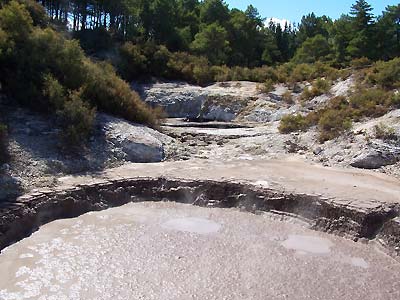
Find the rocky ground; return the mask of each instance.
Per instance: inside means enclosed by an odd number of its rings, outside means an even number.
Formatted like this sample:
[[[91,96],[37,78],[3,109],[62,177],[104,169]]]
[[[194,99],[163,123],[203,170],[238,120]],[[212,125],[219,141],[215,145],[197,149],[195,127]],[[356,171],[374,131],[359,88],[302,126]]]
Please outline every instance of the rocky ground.
[[[9,136],[9,150],[11,158],[10,162],[1,166],[0,175],[0,199],[19,194],[34,188],[54,186],[57,182],[57,178],[66,174],[74,174],[88,172],[95,172],[121,165],[128,162],[159,162],[166,158],[164,145],[170,143],[173,139],[155,130],[140,125],[134,124],[103,114],[98,114],[93,136],[86,148],[81,148],[77,154],[63,151],[58,136],[59,131],[55,125],[55,118],[37,114],[21,108],[13,107],[3,104],[0,110],[6,113],[1,117],[10,129]]]
[[[176,139],[168,159],[185,159],[196,158],[225,160],[230,159],[268,159],[295,156],[301,159],[326,166],[355,167],[375,170],[399,177],[400,139],[384,140],[376,138],[374,130],[375,125],[383,125],[392,130],[394,136],[400,137],[400,110],[393,111],[382,117],[368,120],[354,124],[352,130],[337,139],[321,144],[318,141],[316,128],[303,132],[288,134],[282,134],[278,132],[279,121],[284,115],[294,113],[305,113],[323,106],[332,97],[349,95],[356,81],[350,77],[345,80],[338,80],[328,93],[314,98],[305,105],[300,102],[300,89],[296,92],[290,90],[284,85],[277,85],[272,93],[261,93],[256,83],[246,82],[219,83],[205,88],[196,87],[190,88],[190,85],[177,83],[158,83],[151,85],[144,85],[140,91],[145,101],[152,105],[162,106],[175,117],[184,117],[186,111],[187,118],[166,120],[162,128],[163,132]],[[225,97],[234,97],[236,103],[242,104],[229,112],[235,115],[229,119],[233,122],[223,123],[229,118],[222,113],[232,109]],[[291,92],[293,103],[285,102],[282,95]],[[200,120],[208,120],[208,122],[184,122],[189,119]],[[216,114],[210,115],[210,111],[221,111],[220,119]],[[190,107],[190,111],[185,108]]]
[[[388,141],[377,139],[374,134],[374,125],[383,124],[393,129],[395,135],[400,136],[400,110],[395,110],[380,118],[368,120],[355,124],[350,132],[334,140],[321,144],[317,140],[317,132],[315,128],[307,132],[288,134],[280,134],[278,130],[279,121],[284,115],[294,113],[304,113],[322,106],[332,97],[340,95],[347,95],[355,84],[354,79],[350,77],[345,80],[336,81],[329,93],[315,98],[304,105],[300,103],[300,92],[305,85],[294,91],[283,85],[277,85],[271,93],[260,92],[259,84],[250,82],[236,82],[218,83],[204,88],[181,83],[134,84],[133,88],[139,91],[145,101],[151,105],[163,107],[171,118],[164,121],[159,132],[151,129],[102,114],[98,115],[94,134],[88,146],[75,156],[61,151],[53,119],[2,103],[1,111],[6,112],[1,117],[10,127],[10,146],[11,162],[1,166],[0,177],[1,192],[0,198],[8,197],[12,194],[18,194],[35,188],[55,185],[60,177],[70,174],[100,171],[134,162],[153,162],[198,159],[225,161],[234,160],[255,160],[293,158],[326,166],[373,169],[394,176],[400,177],[400,139]],[[292,100],[289,104],[281,95],[291,92]]]

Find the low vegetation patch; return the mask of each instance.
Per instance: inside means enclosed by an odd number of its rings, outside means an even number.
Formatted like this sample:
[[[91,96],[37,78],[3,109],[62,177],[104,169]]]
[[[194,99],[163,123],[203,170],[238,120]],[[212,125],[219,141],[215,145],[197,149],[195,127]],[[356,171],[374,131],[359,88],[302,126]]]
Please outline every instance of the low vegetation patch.
[[[395,141],[399,139],[398,135],[396,134],[396,130],[392,127],[386,125],[382,123],[379,124],[374,126],[373,132],[376,139],[380,139],[386,141]]]
[[[305,116],[298,114],[294,115],[290,115],[284,116],[281,120],[279,128],[278,128],[281,133],[289,133],[297,131],[303,131],[307,130],[310,126],[309,122]]]
[[[351,118],[347,117],[346,114],[340,114],[343,112],[339,111],[339,112],[333,109],[329,109],[322,112],[318,120],[319,140],[321,143],[335,138],[341,135],[345,131],[349,130],[352,125]]]
[[[184,52],[171,52],[164,46],[156,45],[150,42],[140,45],[128,42],[120,47],[118,69],[124,79],[131,81],[146,76],[163,77],[167,79],[182,80],[201,85],[205,85],[213,82],[236,81],[250,81],[263,83],[268,82],[275,83],[279,80],[277,72],[273,67],[264,66],[264,67],[253,68],[241,67],[237,66],[229,67],[225,65],[212,65],[210,61],[204,56],[198,56]]]
[[[372,84],[377,85],[381,88],[386,89],[400,88],[400,58],[398,57],[392,60],[384,62],[385,61],[379,61],[374,64],[368,71],[367,76],[367,81]]]
[[[304,116],[300,115],[290,115],[283,117],[280,123],[279,129],[281,133],[288,133],[296,131],[304,131],[313,126],[317,126],[319,133],[319,139],[321,143],[335,138],[339,136],[344,132],[350,129],[353,121],[359,121],[367,117],[380,117],[398,105],[398,95],[392,92],[377,88],[357,90],[348,98],[341,96],[332,98],[325,107],[310,113]]]
[[[286,91],[283,95],[282,93],[282,99],[286,104],[291,105],[295,103],[293,97],[292,93],[290,91]]]
[[[265,94],[272,92],[274,89],[274,84],[273,80],[269,79],[267,79],[263,84],[259,84],[257,85],[257,89],[262,93],[267,93]]]
[[[303,63],[294,65],[293,63],[285,65],[288,70],[286,80],[291,83],[306,81],[312,81],[316,79],[324,78],[329,81],[333,81],[338,79],[341,77],[346,77],[348,73],[344,70],[340,70],[333,67],[329,64],[318,61],[318,62],[312,64],[308,63],[308,64]]]
[[[331,83],[327,80],[319,78],[320,79],[315,80],[312,85],[311,87],[306,87],[303,92],[301,96],[302,101],[303,100],[309,100],[328,92],[331,86]]]
[[[5,163],[8,159],[8,150],[7,152],[8,144],[8,139],[7,126],[4,125],[0,123],[0,164]]]

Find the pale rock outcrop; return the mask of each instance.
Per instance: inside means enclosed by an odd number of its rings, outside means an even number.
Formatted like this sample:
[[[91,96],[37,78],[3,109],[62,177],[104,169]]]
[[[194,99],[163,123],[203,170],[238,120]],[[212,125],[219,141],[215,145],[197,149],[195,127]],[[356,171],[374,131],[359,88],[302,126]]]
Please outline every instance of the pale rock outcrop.
[[[243,109],[247,106],[248,102],[257,99],[258,91],[255,83],[247,82],[240,82],[218,83],[205,87],[201,87],[184,83],[177,82],[160,83],[139,85],[140,84],[133,84],[133,88],[139,92],[143,100],[152,107],[162,107],[170,118],[182,118],[195,119],[207,121],[223,121],[228,122],[234,120]]]
[[[169,142],[171,138],[153,129],[137,124],[131,123],[121,119],[102,114],[98,118],[98,122],[105,134],[107,140],[113,143],[114,149],[119,149],[126,155],[125,160],[132,162],[159,162],[163,160],[165,156],[164,151],[164,143]]]

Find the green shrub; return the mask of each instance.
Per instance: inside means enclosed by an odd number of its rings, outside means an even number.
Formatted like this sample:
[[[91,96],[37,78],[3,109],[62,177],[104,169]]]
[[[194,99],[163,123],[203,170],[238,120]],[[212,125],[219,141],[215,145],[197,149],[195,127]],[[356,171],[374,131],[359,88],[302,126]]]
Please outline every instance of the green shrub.
[[[329,82],[337,79],[344,75],[343,72],[337,69],[330,66],[331,65],[319,61],[313,64],[298,64],[293,67],[291,71],[288,72],[290,75],[287,80],[291,83],[306,81],[311,81],[318,78],[326,78]]]
[[[317,79],[317,80],[313,82],[311,88],[307,87],[304,90],[301,96],[302,100],[308,100],[321,95],[328,92],[331,86],[330,82],[324,79]]]
[[[147,71],[147,62],[148,64],[147,58],[144,54],[140,46],[132,44],[131,42],[127,42],[119,49],[120,61],[119,66],[119,70],[123,77],[128,80],[132,80],[146,73]]]
[[[379,89],[357,90],[348,100],[342,96],[331,98],[326,107],[310,113],[305,116],[297,115],[282,117],[279,128],[280,132],[285,133],[302,130],[305,130],[314,125],[318,125],[320,143],[337,137],[344,132],[351,128],[353,120],[357,121],[364,117],[378,117],[386,113],[390,108],[394,107],[396,94]],[[323,82],[315,85],[317,88],[327,88]],[[381,131],[378,135],[390,135]]]
[[[124,118],[134,122],[148,124],[152,126],[156,125],[155,113],[142,102],[137,94],[133,92],[128,84],[118,77],[114,69],[108,64],[96,64],[86,57],[78,42],[74,40],[69,40],[49,27],[44,29],[39,26],[36,26],[25,6],[12,1],[0,10],[0,72],[8,75],[2,77],[2,87],[7,94],[24,105],[43,112],[52,113],[66,110],[67,101],[77,111],[76,107],[79,103],[83,105],[81,113],[88,112],[94,107],[105,112]],[[126,44],[124,49],[131,54],[130,59],[136,59],[135,45]],[[80,100],[70,102],[68,95],[75,95],[76,91],[80,91]],[[136,69],[131,67],[127,72],[136,73]],[[65,136],[73,136],[71,129]],[[160,47],[155,49],[162,51]],[[65,111],[67,115],[71,111]],[[145,47],[143,51],[150,47]]]
[[[257,86],[259,91],[263,93],[269,93],[274,90],[274,83],[272,79],[268,79],[262,84],[260,84]]]
[[[286,103],[290,105],[293,104],[294,104],[294,100],[291,92],[290,91],[286,91],[282,96],[282,100]]]
[[[87,142],[92,131],[95,117],[95,110],[82,100],[79,92],[74,92],[68,97],[69,99],[64,104],[62,109],[58,110],[57,115],[62,129],[61,138],[64,146],[69,149],[77,150]]]
[[[275,72],[275,73],[277,77],[277,81],[281,82],[282,83],[292,83],[297,82],[294,77],[293,79],[292,77],[294,65],[293,63],[286,63],[276,67]]]
[[[7,33],[11,40],[14,40],[20,42],[26,39],[33,30],[33,20],[31,16],[25,6],[26,5],[21,4],[16,1],[12,1],[0,9],[0,28],[4,30]]]
[[[320,117],[318,122],[319,134],[319,141],[322,142],[333,139],[339,136],[345,131],[350,129],[352,125],[351,119],[347,117],[339,112],[333,109],[328,109],[322,113]]]
[[[379,124],[374,126],[374,137],[378,139],[385,140],[398,140],[399,138],[396,133],[395,129],[392,127],[390,127],[382,123]]]
[[[289,76],[289,81],[293,83],[296,82],[300,82],[308,80],[312,77],[311,75],[313,71],[313,69],[311,65],[309,64],[297,64],[292,71],[290,77]]]
[[[84,49],[86,53],[97,53],[100,51],[105,51],[110,50],[114,43],[110,32],[103,27],[92,29],[86,29],[78,31],[74,33],[74,38],[78,39],[82,48]]]
[[[305,131],[308,127],[309,129],[309,124],[304,116],[303,116],[299,114],[295,115],[287,115],[282,118],[279,125],[278,130],[282,133],[286,134],[291,132],[300,131]]]
[[[117,76],[113,67],[106,63],[95,64],[86,59],[85,64],[88,72],[88,76],[85,84],[82,89],[82,99],[89,101],[100,110],[126,119],[130,121],[154,126],[157,122],[152,110],[142,101],[137,93],[131,90],[130,86],[124,81]]]
[[[194,66],[193,71],[193,77],[197,84],[203,85],[211,82],[215,80],[214,79],[212,71],[210,67],[211,66],[206,65],[198,64]]]
[[[168,62],[171,58],[173,54],[164,46],[159,46],[152,56],[151,55],[152,59],[149,61],[150,65],[149,68],[151,69],[151,73],[155,76],[160,77],[168,77],[169,75],[169,71],[167,67],[168,63]]]
[[[394,92],[391,98],[391,102],[393,106],[393,107],[400,108],[400,94],[399,92],[395,92],[395,94]]]
[[[162,77],[169,79],[173,79],[184,80],[193,83],[204,85],[214,82],[229,81],[243,81],[264,82],[269,79],[274,83],[278,81],[278,75],[275,69],[265,66],[251,69],[246,67],[235,66],[230,68],[226,66],[212,66],[207,58],[190,54],[186,52],[171,52],[164,46],[160,46],[149,43],[140,46],[127,42],[120,48],[118,69],[122,76],[127,80],[133,80],[139,77],[151,75],[151,76]]]
[[[357,120],[363,117],[378,117],[383,115],[388,112],[392,104],[392,94],[381,89],[364,89],[356,91],[349,99],[350,107],[352,111],[353,118],[357,119]]]
[[[218,82],[232,81],[231,80],[231,74],[230,69],[226,66],[214,66],[210,68],[213,75],[214,80]]]
[[[356,69],[360,69],[365,68],[371,65],[372,63],[373,62],[369,59],[365,57],[360,57],[362,58],[357,58],[353,59],[350,63],[351,67],[352,67]]]
[[[66,100],[66,92],[64,87],[60,84],[58,80],[54,78],[51,74],[46,74],[43,79],[43,88],[42,93],[45,100],[45,103],[49,105],[48,106],[49,110],[59,109],[62,108]]]
[[[7,151],[8,145],[8,134],[7,127],[4,125],[0,123],[0,164],[3,163],[5,163],[8,159],[8,149]]]
[[[319,141],[322,142],[335,138],[347,130],[351,128],[353,113],[348,101],[345,97],[339,96],[340,97],[335,97],[330,100],[327,106],[316,111],[311,112],[305,116],[299,115],[290,115],[283,118],[280,123],[279,131],[283,133],[287,133],[295,131],[304,131],[313,126],[318,125],[319,137]]]
[[[182,79],[192,83],[196,83],[202,85],[210,83],[214,80],[212,70],[209,61],[204,57],[200,57],[196,56],[183,52],[177,52],[172,54],[170,59],[167,65],[171,79]]]
[[[263,82],[267,80],[271,80],[272,82],[277,83],[279,78],[277,73],[275,69],[271,67],[267,66],[262,66],[264,67],[250,69],[250,81],[257,82]]]
[[[372,68],[371,68],[367,77],[367,81],[373,84],[376,84],[385,89],[390,89],[400,87],[400,59],[399,57],[387,62],[380,61],[376,62]]]

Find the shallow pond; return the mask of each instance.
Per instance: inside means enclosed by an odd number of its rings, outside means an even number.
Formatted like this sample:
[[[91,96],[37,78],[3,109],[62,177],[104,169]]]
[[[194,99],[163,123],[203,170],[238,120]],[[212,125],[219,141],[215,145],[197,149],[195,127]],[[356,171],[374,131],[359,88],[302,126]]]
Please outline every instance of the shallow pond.
[[[267,215],[254,215],[229,209],[209,209],[173,203],[157,203],[150,202],[131,204],[99,212],[89,213],[74,219],[60,220],[47,224],[31,236],[4,250],[0,255],[0,300],[23,299],[97,299],[203,299],[363,299],[400,299],[400,265],[373,245],[367,245],[309,230],[302,224],[290,219],[280,221]]]

